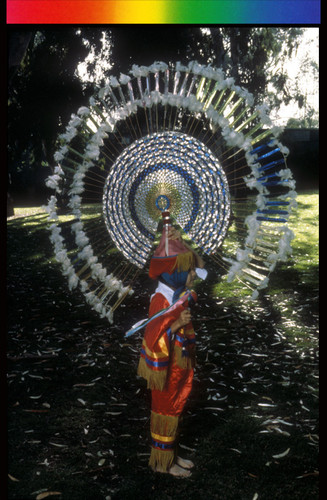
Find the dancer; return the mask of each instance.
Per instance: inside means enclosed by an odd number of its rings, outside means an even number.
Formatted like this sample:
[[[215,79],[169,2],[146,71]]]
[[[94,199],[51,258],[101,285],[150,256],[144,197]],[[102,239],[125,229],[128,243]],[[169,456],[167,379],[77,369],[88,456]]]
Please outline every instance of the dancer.
[[[178,426],[182,412],[191,391],[195,361],[195,334],[191,321],[191,311],[182,304],[156,318],[146,326],[137,373],[146,380],[152,396],[150,425],[152,442],[149,464],[154,471],[168,473],[180,477],[186,477],[190,476],[193,463],[178,456],[176,450]],[[192,287],[193,281],[197,275],[205,277],[204,263],[200,256],[183,241],[179,232],[174,228],[170,226],[168,235],[169,243],[169,255],[166,255],[167,241],[167,227],[165,227],[159,245],[150,262],[149,275],[152,279],[158,279],[158,286],[151,298],[149,313],[150,318],[160,311],[167,308],[177,301],[184,292]],[[193,292],[193,297],[197,295]]]

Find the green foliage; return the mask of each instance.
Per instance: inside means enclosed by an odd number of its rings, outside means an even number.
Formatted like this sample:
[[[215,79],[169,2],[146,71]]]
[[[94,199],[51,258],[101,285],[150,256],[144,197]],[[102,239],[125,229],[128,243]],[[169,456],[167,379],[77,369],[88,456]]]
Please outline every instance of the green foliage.
[[[44,28],[32,31],[28,47],[19,66],[15,57],[10,58],[9,106],[8,142],[9,171],[12,175],[12,183],[16,182],[15,175],[23,170],[31,171],[44,164],[52,166],[58,134],[63,132],[70,116],[82,105],[87,105],[88,99],[95,89],[95,82],[103,82],[108,76],[99,72],[99,68],[107,66],[109,56],[116,75],[129,72],[131,64],[147,65],[156,60],[189,62],[193,58],[204,64],[211,63],[222,67],[228,76],[234,77],[236,84],[244,86],[255,95],[256,101],[261,101],[265,94],[269,81],[274,83],[280,102],[287,97],[284,92],[285,74],[280,71],[274,76],[271,71],[275,59],[281,60],[295,50],[301,32],[300,28],[238,28],[232,27],[209,28],[172,26],[159,27],[145,26],[141,28],[127,27],[86,27]],[[77,72],[78,65],[87,59],[88,54],[94,54],[86,63],[89,79],[80,79]],[[10,48],[26,30],[16,28],[11,30]],[[15,46],[10,53],[15,51]]]
[[[305,117],[301,119],[294,118],[290,118],[287,123],[287,128],[319,128],[319,119],[317,118],[317,114],[315,110],[311,108],[306,112],[306,115]]]
[[[15,175],[21,170],[33,171],[45,165],[53,165],[53,155],[56,149],[56,143],[58,134],[63,132],[72,113],[77,111],[78,107],[88,102],[88,97],[93,92],[93,88],[82,89],[81,83],[76,73],[77,64],[87,56],[88,50],[84,45],[82,36],[76,28],[70,27],[63,29],[45,29],[33,32],[30,42],[20,65],[12,75],[9,83],[8,96],[8,143],[9,171],[12,175],[12,182],[16,183]],[[10,41],[22,33],[24,29],[10,31],[11,36]],[[96,34],[92,34],[95,40]]]

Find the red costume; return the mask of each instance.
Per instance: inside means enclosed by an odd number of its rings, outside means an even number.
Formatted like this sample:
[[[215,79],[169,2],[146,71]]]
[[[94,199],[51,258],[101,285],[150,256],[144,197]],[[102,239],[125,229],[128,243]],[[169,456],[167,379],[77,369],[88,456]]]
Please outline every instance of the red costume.
[[[163,470],[168,471],[175,461],[175,448],[179,419],[191,390],[195,360],[195,334],[191,323],[172,334],[170,327],[179,317],[185,306],[181,305],[155,319],[146,326],[137,373],[147,380],[148,387],[152,392],[151,419],[151,431],[152,445],[149,465],[155,469],[159,466]],[[162,248],[160,244],[151,261],[149,275],[153,278],[162,278],[167,273],[180,283],[185,277],[193,266],[195,261],[193,253],[185,248],[181,242],[174,242],[173,248],[181,253],[166,257],[162,256]],[[149,317],[170,306],[173,301],[174,289],[159,281],[159,285],[151,300],[149,311]]]

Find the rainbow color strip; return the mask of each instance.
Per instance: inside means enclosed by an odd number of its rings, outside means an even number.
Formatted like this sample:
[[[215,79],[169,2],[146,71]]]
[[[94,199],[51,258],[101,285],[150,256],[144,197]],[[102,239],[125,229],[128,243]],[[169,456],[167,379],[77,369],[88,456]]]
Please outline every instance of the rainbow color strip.
[[[189,24],[205,24],[209,23],[230,24],[296,24],[307,25],[320,23],[320,0],[7,0],[7,24],[142,24]]]

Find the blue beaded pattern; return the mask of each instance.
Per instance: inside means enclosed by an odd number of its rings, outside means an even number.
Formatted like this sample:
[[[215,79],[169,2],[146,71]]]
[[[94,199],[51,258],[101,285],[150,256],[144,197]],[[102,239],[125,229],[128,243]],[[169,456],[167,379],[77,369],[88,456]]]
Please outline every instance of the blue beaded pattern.
[[[104,187],[103,200],[103,211],[106,225],[112,239],[117,247],[127,259],[139,267],[143,267],[151,251],[161,212],[168,209],[186,234],[205,252],[209,254],[220,246],[228,229],[230,213],[230,199],[227,178],[216,157],[203,143],[189,135],[177,132],[164,132],[149,135],[134,142],[123,151],[111,168]]]

